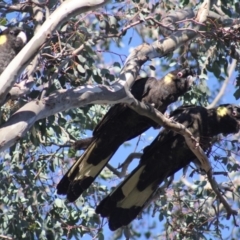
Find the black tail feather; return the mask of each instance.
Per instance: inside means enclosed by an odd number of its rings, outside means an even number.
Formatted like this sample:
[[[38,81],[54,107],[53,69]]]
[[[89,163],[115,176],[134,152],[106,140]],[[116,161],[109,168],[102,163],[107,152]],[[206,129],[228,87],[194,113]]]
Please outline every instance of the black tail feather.
[[[103,217],[109,217],[111,213],[116,207],[116,202],[112,200],[110,196],[108,196],[102,200],[96,208],[96,210],[95,210],[97,214],[99,214]]]
[[[67,193],[67,198],[70,202],[74,202],[86,189],[88,189],[93,182],[95,178],[91,177],[86,177],[86,178],[79,180],[77,180],[70,182]]]
[[[67,176],[68,175],[64,175],[64,176],[58,184],[57,187],[57,194],[66,195],[68,191],[68,188],[71,182]]]
[[[123,208],[117,208],[110,214],[109,221],[109,226],[110,230],[114,231],[119,228],[126,225],[130,224],[130,222],[134,220],[140,212],[142,208],[143,207],[132,207],[127,209]]]

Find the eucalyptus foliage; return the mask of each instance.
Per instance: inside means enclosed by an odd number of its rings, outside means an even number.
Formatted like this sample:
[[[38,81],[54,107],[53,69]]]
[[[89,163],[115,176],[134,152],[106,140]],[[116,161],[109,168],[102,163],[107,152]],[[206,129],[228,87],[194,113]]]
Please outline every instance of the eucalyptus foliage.
[[[101,219],[95,212],[96,205],[120,180],[113,172],[106,168],[88,191],[73,204],[66,203],[65,198],[56,194],[56,185],[72,163],[81,155],[82,151],[74,148],[74,142],[91,135],[91,132],[110,107],[105,105],[88,105],[83,108],[74,108],[51,116],[36,122],[29,132],[19,139],[16,144],[0,154],[0,238],[11,239],[90,239],[120,239],[124,237],[130,239],[221,239],[225,230],[230,230],[231,239],[239,238],[240,233],[231,220],[225,221],[225,211],[216,198],[205,177],[196,172],[193,166],[183,171],[188,184],[177,177],[171,186],[160,193],[158,198],[146,208],[142,215],[129,226],[110,234],[105,219]],[[38,54],[38,63],[33,75],[33,83],[28,93],[16,99],[9,99],[1,108],[0,121],[1,127],[13,113],[29,102],[51,94],[60,89],[71,89],[88,84],[94,86],[98,84],[109,85],[116,79],[131,49],[145,42],[150,43],[157,39],[165,37],[162,31],[162,26],[157,24],[168,12],[187,7],[197,10],[203,1],[164,1],[116,0],[100,8],[69,19],[58,30],[53,32]],[[239,44],[232,38],[223,38],[228,31],[220,31],[220,22],[209,19],[201,30],[208,34],[198,37],[163,58],[149,61],[141,68],[141,75],[161,77],[168,71],[188,64],[198,69],[199,77],[195,87],[180,100],[188,104],[197,104],[205,106],[212,103],[228,75],[228,68],[233,60],[229,53],[233,48],[233,43]],[[238,136],[230,136],[227,140],[222,136],[213,140],[216,142],[209,157],[215,170],[225,174],[218,178],[222,191],[235,208],[239,208],[239,164],[238,160],[239,146]],[[29,37],[33,36],[48,14],[54,11],[62,1],[55,0],[24,3],[16,0],[11,2],[0,2],[1,15],[0,24],[8,26],[15,25],[20,26],[28,33]],[[240,66],[238,62],[229,86],[234,89],[234,95],[226,90],[220,101],[225,102],[240,98]],[[226,18],[239,19],[240,4],[236,1],[221,1],[220,8]],[[191,21],[184,20],[180,23],[176,23],[176,27],[191,28]],[[27,80],[26,71],[19,78],[19,82]],[[42,19],[37,19],[37,10],[43,13]],[[13,9],[21,3],[24,8]],[[130,144],[133,152],[135,146]],[[130,153],[129,147],[124,149]],[[217,12],[212,6],[211,11]]]

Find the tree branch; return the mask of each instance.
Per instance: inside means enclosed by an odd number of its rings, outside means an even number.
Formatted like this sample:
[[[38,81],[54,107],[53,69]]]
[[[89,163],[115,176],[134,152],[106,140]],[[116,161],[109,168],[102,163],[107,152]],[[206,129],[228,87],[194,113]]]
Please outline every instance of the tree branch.
[[[235,219],[235,215],[239,214],[238,213],[237,211],[232,209],[231,207],[225,199],[221,194],[218,188],[218,185],[215,179],[212,175],[211,171],[207,173],[208,180],[213,190],[223,205],[227,213],[227,219],[230,219],[231,216],[233,216],[235,226],[238,226]]]
[[[1,235],[0,236],[1,239],[13,240],[13,238],[7,236]]]
[[[133,160],[133,159],[137,158],[135,159],[140,159],[142,155],[141,153],[134,152],[130,154],[129,155],[125,160],[117,169],[122,168],[121,171],[118,171],[113,167],[109,164],[107,164],[107,166],[109,169],[111,171],[120,178],[125,177],[127,172],[127,169],[129,165]]]
[[[9,5],[4,3],[0,3],[0,9],[5,8],[6,10],[6,12],[12,12],[16,11],[21,12],[30,12],[32,8],[30,4],[26,2],[17,4],[11,5]]]
[[[93,87],[89,85],[84,86],[76,89],[66,90],[61,90],[57,91],[53,94],[40,100],[35,100],[28,103],[21,108],[10,117],[0,130],[1,139],[0,142],[0,151],[4,150],[11,146],[25,134],[33,125],[36,121],[66,110],[77,107],[81,107],[88,104],[93,103],[107,104],[123,102],[127,103],[133,101],[132,97],[127,97],[120,84],[115,84],[114,87],[103,86]],[[109,92],[113,93],[115,94],[109,94]]]
[[[225,79],[220,90],[215,98],[210,105],[207,106],[208,110],[210,108],[213,108],[218,103],[225,92],[225,91],[230,79],[231,78],[236,66],[237,61],[234,58],[230,66],[228,71],[228,75]]]

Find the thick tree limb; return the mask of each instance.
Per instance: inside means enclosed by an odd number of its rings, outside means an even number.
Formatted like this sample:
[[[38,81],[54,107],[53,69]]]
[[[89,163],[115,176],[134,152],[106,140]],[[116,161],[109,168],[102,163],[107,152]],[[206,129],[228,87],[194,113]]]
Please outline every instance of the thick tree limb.
[[[120,84],[115,84],[113,88],[106,86],[93,87],[88,85],[80,88],[68,90],[60,90],[49,96],[40,100],[35,100],[28,103],[21,108],[10,117],[8,121],[4,124],[0,130],[0,151],[4,150],[11,146],[27,132],[32,126],[35,122],[39,120],[55,114],[72,108],[79,107],[86,105],[90,103],[99,103],[101,104],[125,102],[126,103],[131,102],[135,100],[130,97],[126,97],[124,90]],[[109,94],[109,92],[113,92],[116,94]],[[120,97],[120,101],[116,100]]]
[[[12,88],[11,89],[9,92],[11,100],[12,99],[16,99],[24,95],[29,94],[32,87],[33,87],[34,81],[31,77],[30,79],[27,79],[22,81],[18,84]]]

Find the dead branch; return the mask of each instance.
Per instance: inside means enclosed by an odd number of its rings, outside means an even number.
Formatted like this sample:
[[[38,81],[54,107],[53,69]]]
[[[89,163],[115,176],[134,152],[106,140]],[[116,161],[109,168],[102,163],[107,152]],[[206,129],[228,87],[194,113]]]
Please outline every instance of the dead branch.
[[[230,79],[231,78],[236,66],[237,61],[234,58],[230,66],[228,71],[228,75],[225,79],[220,90],[215,98],[210,105],[207,106],[208,110],[210,108],[213,108],[218,103],[225,92],[225,91]]]
[[[125,177],[127,172],[127,169],[129,165],[133,160],[134,159],[140,159],[142,155],[143,154],[139,153],[134,152],[130,154],[129,155],[125,160],[117,169],[122,168],[121,171],[118,171],[113,167],[109,164],[107,164],[107,166],[109,169],[111,171],[120,178]]]

